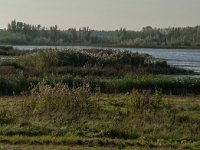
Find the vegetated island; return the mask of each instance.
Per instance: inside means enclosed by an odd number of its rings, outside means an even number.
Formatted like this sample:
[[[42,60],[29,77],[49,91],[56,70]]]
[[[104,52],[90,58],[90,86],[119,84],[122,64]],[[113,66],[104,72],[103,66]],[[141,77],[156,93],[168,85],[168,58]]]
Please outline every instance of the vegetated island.
[[[153,90],[157,88],[169,93],[178,92],[183,93],[186,91],[195,93],[199,90],[193,82],[196,82],[196,79],[186,79],[190,82],[185,82],[184,79],[180,79],[184,82],[178,82],[181,80],[174,78],[169,78],[161,75],[195,74],[193,71],[178,68],[168,65],[166,61],[154,58],[147,54],[139,54],[128,51],[93,49],[85,49],[78,51],[72,49],[52,50],[42,50],[24,51],[14,50],[10,47],[6,47],[6,49],[1,51],[0,73],[3,85],[1,92],[9,94],[15,93],[19,93],[27,89],[32,84],[41,82],[45,80],[49,83],[59,82],[63,82],[67,84],[71,87],[86,83],[89,83],[93,92],[96,88],[100,88],[102,92],[129,92],[134,88],[141,89],[151,89]]]

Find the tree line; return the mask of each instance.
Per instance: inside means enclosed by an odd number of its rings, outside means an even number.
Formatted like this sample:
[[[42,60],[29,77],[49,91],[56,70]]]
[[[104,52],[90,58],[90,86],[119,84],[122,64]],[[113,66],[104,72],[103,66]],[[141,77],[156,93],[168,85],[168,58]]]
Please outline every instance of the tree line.
[[[171,27],[162,29],[160,28],[153,28],[150,26],[145,27],[140,31],[132,31],[125,29],[127,28],[122,28],[117,30],[109,31],[101,31],[93,30],[88,27],[79,28],[78,30],[75,28],[64,29],[64,30],[59,29],[57,25],[53,26],[49,28],[38,25],[33,25],[21,22],[14,20],[8,24],[7,29],[5,29],[0,31],[0,44],[21,44],[44,45],[91,45],[112,46],[135,47],[164,47],[169,48],[200,47],[200,26],[190,27],[175,27],[177,28]]]

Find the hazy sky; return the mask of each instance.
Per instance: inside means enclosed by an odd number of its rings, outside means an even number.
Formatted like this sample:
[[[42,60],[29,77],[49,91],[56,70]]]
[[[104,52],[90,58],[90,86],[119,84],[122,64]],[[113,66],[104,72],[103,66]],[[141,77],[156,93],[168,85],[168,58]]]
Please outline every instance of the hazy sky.
[[[48,27],[57,24],[61,28],[78,27],[88,26],[93,29],[103,29],[107,30],[112,29],[117,29],[121,27],[126,27],[127,29],[140,30],[144,26],[149,25],[155,27],[183,26],[194,26],[200,23],[200,0],[0,0],[0,28],[3,28],[7,27],[7,23],[14,19],[28,23],[35,24],[40,24]]]

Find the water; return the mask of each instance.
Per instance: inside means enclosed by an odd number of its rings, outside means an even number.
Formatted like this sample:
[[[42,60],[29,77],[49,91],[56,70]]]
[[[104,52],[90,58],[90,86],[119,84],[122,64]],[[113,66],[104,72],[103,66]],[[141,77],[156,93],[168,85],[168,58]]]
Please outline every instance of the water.
[[[196,72],[200,72],[200,50],[194,49],[129,49],[132,51],[137,51],[140,53],[147,53],[153,56],[153,57],[160,58],[167,61],[168,63],[169,64],[177,67],[186,69],[193,70]]]
[[[112,49],[129,50],[135,52],[142,53],[146,53],[151,55],[154,57],[162,59],[167,61],[168,63],[169,64],[177,67],[186,69],[193,70],[196,72],[200,72],[200,49],[161,49],[143,48],[114,48]],[[14,48],[22,50],[44,49],[53,48],[51,49],[59,48],[57,49],[69,48],[78,49],[76,50],[92,48],[97,48],[97,47],[87,46],[13,46]],[[102,49],[106,49],[105,47]],[[100,47],[98,47],[98,48],[102,48]]]

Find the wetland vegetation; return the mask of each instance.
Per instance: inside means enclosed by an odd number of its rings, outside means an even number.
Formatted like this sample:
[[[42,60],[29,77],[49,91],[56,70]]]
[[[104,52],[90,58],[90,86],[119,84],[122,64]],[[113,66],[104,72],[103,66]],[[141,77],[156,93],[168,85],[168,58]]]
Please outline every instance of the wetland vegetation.
[[[2,149],[92,149],[179,149],[200,149],[200,99],[199,95],[200,91],[200,79],[190,78],[176,78],[165,75],[195,74],[193,71],[178,68],[168,65],[166,61],[154,58],[150,55],[134,53],[129,51],[125,51],[94,49],[85,49],[78,51],[71,49],[58,49],[23,51],[15,50],[11,47],[7,46],[0,46],[0,53],[0,145]]]

